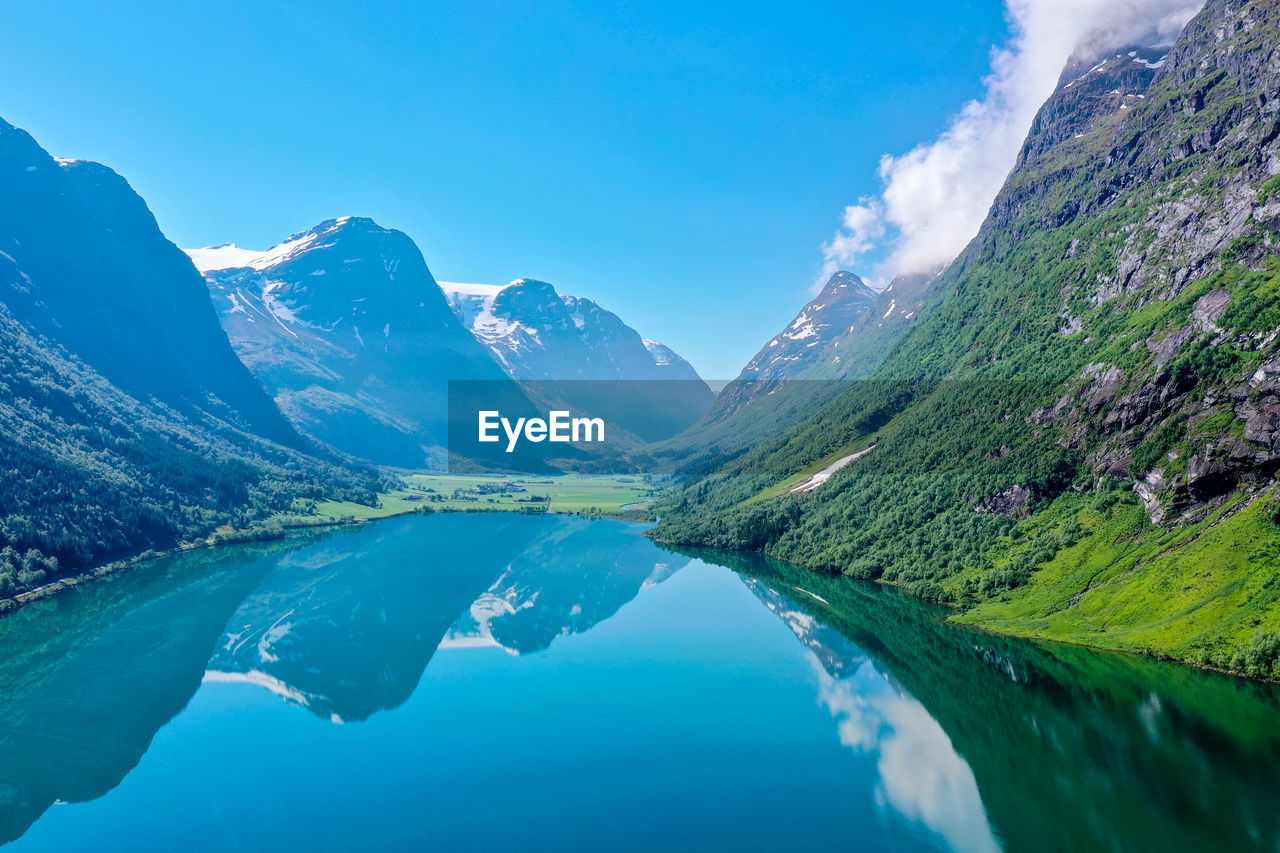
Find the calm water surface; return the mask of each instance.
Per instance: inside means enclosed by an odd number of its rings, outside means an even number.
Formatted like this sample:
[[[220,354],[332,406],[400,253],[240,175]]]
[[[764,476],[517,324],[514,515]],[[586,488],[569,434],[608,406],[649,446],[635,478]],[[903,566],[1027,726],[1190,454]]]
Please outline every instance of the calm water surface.
[[[636,525],[574,518],[476,514],[402,518],[281,543],[189,554],[73,592],[0,621],[0,840],[15,850],[267,850],[403,848],[453,850],[810,849],[893,850],[1275,850],[1280,844],[1280,709],[1274,689],[1150,661],[1001,639],[945,625],[937,610],[878,586],[807,574],[761,559],[660,549]]]

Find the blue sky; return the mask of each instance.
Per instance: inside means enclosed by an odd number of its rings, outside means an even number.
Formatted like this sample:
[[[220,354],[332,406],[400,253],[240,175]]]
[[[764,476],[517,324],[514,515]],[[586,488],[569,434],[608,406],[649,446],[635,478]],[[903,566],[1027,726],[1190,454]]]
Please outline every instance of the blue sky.
[[[100,160],[124,174],[149,203],[169,237],[185,248],[227,241],[261,249],[328,217],[362,214],[410,233],[442,280],[501,283],[522,276],[551,280],[561,291],[594,298],[640,331],[673,347],[709,378],[730,378],[806,301],[843,207],[879,190],[878,160],[936,137],[966,101],[980,96],[992,49],[1009,38],[999,2],[871,3],[403,3],[103,4],[73,0],[56,4],[8,3],[0,67],[0,116],[28,130],[53,154]]]

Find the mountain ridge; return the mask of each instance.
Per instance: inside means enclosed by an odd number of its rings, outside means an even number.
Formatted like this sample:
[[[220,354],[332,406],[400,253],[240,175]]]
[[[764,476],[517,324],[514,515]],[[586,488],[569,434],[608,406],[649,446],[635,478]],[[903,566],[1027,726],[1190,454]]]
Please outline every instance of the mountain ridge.
[[[506,285],[494,285],[439,282],[457,316],[513,378],[519,380],[557,381],[577,379],[666,379],[701,381],[693,367],[672,349],[656,341],[644,339],[615,314],[591,299],[558,293],[552,284],[531,278],[519,278]]]
[[[297,501],[337,496],[371,503],[382,476],[320,452],[289,426],[261,386],[236,357],[213,312],[202,279],[180,251],[163,236],[145,202],[111,169],[89,161],[53,159],[26,133],[0,121],[0,419],[0,596],[6,599],[55,578],[159,548],[167,549],[219,535],[274,534],[265,523]]]

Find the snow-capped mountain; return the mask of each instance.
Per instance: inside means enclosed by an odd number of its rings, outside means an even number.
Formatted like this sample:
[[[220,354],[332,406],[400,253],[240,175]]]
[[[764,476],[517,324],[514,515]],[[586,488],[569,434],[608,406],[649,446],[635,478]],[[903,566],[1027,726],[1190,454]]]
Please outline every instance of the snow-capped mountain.
[[[878,294],[853,273],[839,270],[831,276],[817,297],[807,303],[785,329],[767,343],[743,370],[744,377],[759,378],[794,378],[808,370],[832,362],[828,350],[835,340],[871,310]]]
[[[227,244],[187,251],[193,262],[203,272],[223,326],[238,354],[276,399],[284,413],[303,431],[347,453],[384,463],[421,467],[446,443],[447,380],[454,379],[503,379],[505,374],[454,315],[413,240],[400,231],[384,228],[367,218],[345,217],[322,223],[262,252]]]
[[[782,332],[769,341],[744,369],[740,378],[766,380],[855,378],[868,372],[886,348],[874,344],[882,339],[888,343],[917,316],[929,277],[907,276],[895,278],[884,291],[878,292],[868,286],[856,275],[847,271],[836,271],[828,280],[819,295],[809,302]]]
[[[852,272],[838,271],[829,278],[819,295],[806,304],[792,321],[763,347],[734,380],[723,389],[703,418],[663,451],[674,460],[701,460],[737,453],[802,420],[841,392],[842,383],[833,380],[855,380],[869,376],[895,343],[921,315],[937,275],[906,275],[897,277],[881,292],[874,291]]]
[[[643,338],[616,315],[587,298],[558,294],[551,284],[531,279],[519,279],[505,286],[439,282],[459,318],[515,380],[618,379],[671,379],[700,381],[691,365],[664,344]]]

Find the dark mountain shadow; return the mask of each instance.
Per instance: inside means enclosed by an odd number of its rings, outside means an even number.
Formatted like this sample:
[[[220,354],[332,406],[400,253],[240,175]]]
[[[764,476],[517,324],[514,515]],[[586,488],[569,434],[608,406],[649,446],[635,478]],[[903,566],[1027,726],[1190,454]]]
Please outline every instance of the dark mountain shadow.
[[[136,766],[158,730],[184,708],[201,683],[209,655],[235,607],[293,542],[199,551],[152,563],[37,603],[0,620],[0,793],[0,844],[18,838],[52,803],[90,801],[110,791]]]
[[[300,550],[283,559],[233,614],[209,664],[209,680],[258,683],[325,719],[346,722],[364,720],[377,711],[397,707],[411,695],[442,638],[457,619],[556,518],[516,514],[451,514],[426,518],[405,518],[341,532],[326,542]]]

